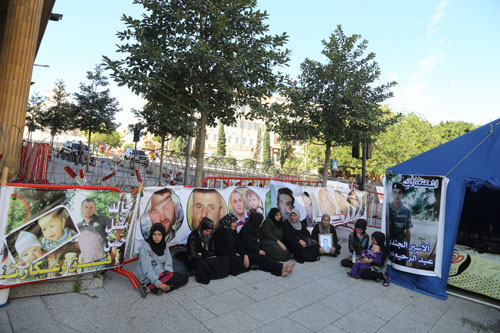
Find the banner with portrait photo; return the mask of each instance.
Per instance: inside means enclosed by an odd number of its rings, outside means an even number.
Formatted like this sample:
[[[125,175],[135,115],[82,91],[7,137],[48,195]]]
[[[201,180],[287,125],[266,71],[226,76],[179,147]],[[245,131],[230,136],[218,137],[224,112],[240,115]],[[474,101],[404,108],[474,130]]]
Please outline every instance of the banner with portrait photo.
[[[22,187],[4,187],[1,194],[6,200],[6,209],[0,217],[0,229],[3,235],[2,239],[0,273],[0,284],[9,285],[95,271],[118,266],[123,264],[125,244],[129,224],[132,218],[135,195],[108,191],[94,191],[78,189],[45,189]]]
[[[366,211],[367,197],[366,192],[355,189],[350,189],[348,185],[340,182],[329,182],[329,187],[308,187],[277,181],[271,181],[270,189],[271,199],[267,210],[273,207],[278,207],[284,219],[288,219],[289,213],[293,208],[298,208],[300,215],[300,219],[307,227],[311,228],[320,221],[323,214],[329,214],[332,224],[341,224],[355,221],[360,218],[366,218]]]
[[[386,232],[388,245],[390,250],[389,261],[393,268],[415,274],[441,277],[441,267],[443,251],[446,193],[448,182],[446,177],[410,175],[389,175],[384,180],[384,205],[382,227]]]
[[[170,246],[185,244],[190,233],[197,228],[204,217],[210,218],[214,223],[215,229],[218,228],[219,220],[228,213],[233,213],[238,217],[240,225],[245,223],[251,209],[261,213],[265,212],[266,195],[269,189],[254,186],[244,187],[231,186],[223,189],[176,187],[168,187],[148,187],[144,189],[135,217],[135,227],[127,247],[127,257],[134,257],[145,240],[149,235],[149,229],[153,223],[163,223],[167,232],[166,240]]]

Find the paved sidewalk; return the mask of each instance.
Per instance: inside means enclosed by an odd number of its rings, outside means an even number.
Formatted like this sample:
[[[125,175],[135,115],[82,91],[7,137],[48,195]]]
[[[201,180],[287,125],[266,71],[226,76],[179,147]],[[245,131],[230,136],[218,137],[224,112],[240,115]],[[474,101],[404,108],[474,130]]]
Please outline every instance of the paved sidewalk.
[[[293,274],[286,278],[276,277],[262,271],[252,271],[236,276],[214,281],[207,285],[198,284],[192,276],[187,285],[170,293],[159,296],[149,294],[146,299],[142,299],[126,278],[111,271],[105,273],[104,287],[83,292],[17,299],[12,300],[8,307],[0,310],[0,332],[134,332],[145,331],[192,332],[373,332],[500,332],[500,310],[450,296],[445,302],[410,291],[395,285],[385,287],[372,281],[355,280],[346,275],[347,269],[340,267],[340,258],[323,257],[319,262],[298,264]],[[124,267],[134,272],[136,262]]]

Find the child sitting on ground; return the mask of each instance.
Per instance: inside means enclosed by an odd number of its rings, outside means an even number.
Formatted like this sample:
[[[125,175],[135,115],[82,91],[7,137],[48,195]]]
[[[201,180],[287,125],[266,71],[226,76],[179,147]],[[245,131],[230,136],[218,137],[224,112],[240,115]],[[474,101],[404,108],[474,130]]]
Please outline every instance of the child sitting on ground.
[[[65,227],[66,219],[61,215],[65,213],[61,209],[52,212],[42,217],[37,221],[41,229],[43,235],[41,239],[42,249],[45,251],[49,251],[54,249],[65,243],[77,234],[74,230]]]
[[[28,266],[33,262],[39,259],[43,254],[42,250],[42,246],[35,235],[32,233],[24,231],[21,231],[18,236],[15,243],[15,248],[18,254],[19,259],[22,266]]]
[[[361,278],[360,273],[369,267],[371,263],[378,264],[381,262],[382,254],[380,246],[376,244],[372,244],[371,248],[368,250],[362,250],[362,257],[371,260],[370,263],[363,263],[359,261],[353,264],[353,266],[350,272],[346,273],[351,277],[358,279]]]

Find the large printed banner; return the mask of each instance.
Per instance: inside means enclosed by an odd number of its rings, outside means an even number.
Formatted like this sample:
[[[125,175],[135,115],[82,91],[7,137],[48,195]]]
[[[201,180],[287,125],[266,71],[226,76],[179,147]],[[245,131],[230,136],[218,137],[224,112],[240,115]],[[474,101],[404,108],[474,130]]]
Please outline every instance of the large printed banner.
[[[389,260],[393,268],[415,274],[441,277],[441,269],[444,233],[446,191],[448,183],[448,179],[444,177],[409,175],[392,175],[386,177],[384,181],[384,210],[382,228],[386,231],[387,239],[390,250]]]
[[[1,195],[0,235],[1,245],[0,284],[8,285],[53,278],[100,270],[121,265],[123,261],[128,228],[133,212],[135,197],[129,194],[107,191],[93,191],[77,189],[64,190],[15,187],[3,187]]]
[[[282,182],[272,182],[270,188],[254,187],[231,187],[219,189],[172,187],[145,187],[140,196],[116,192],[75,189],[65,190],[53,190],[17,187],[6,187],[1,190],[0,231],[1,249],[0,284],[13,284],[77,274],[119,266],[127,259],[135,257],[141,244],[148,238],[151,225],[160,222],[166,227],[168,245],[186,244],[189,234],[198,227],[203,217],[208,217],[214,221],[216,229],[220,219],[228,213],[233,213],[244,224],[251,209],[266,215],[272,207],[278,207],[286,220],[291,209],[298,208],[304,223],[311,227],[320,220],[322,214],[330,214],[333,223],[344,223],[366,216],[366,192],[351,190],[347,185],[340,183],[333,187],[322,188],[304,187]]]
[[[271,181],[270,192],[270,201],[266,210],[268,211],[273,207],[278,207],[284,219],[288,219],[290,211],[294,208],[298,209],[300,213],[300,220],[304,221],[308,227],[313,227],[316,223],[320,221],[323,214],[329,214],[333,224],[339,224],[354,221],[360,218],[366,218],[366,204],[367,199],[366,192],[361,191],[350,188],[348,184],[338,182],[334,182],[334,186],[326,187],[304,187],[288,183],[276,181]]]

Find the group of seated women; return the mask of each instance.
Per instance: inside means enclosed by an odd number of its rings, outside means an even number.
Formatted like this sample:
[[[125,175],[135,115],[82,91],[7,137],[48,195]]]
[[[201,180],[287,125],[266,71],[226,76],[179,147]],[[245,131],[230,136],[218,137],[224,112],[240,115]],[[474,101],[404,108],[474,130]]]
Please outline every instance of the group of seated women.
[[[273,207],[265,220],[263,215],[255,211],[251,212],[246,223],[237,233],[236,228],[238,220],[234,214],[225,215],[219,222],[219,228],[214,231],[214,222],[207,217],[203,218],[197,230],[192,231],[187,240],[187,266],[199,283],[208,284],[211,280],[223,278],[229,275],[235,276],[251,269],[258,269],[284,278],[293,272],[296,263],[280,263],[288,260],[292,257],[299,263],[319,260],[321,255],[338,256],[341,248],[338,242],[335,228],[330,225],[330,215],[323,215],[321,222],[316,225],[311,233],[300,220],[300,212],[296,209],[291,210],[289,220],[283,221],[280,211]],[[141,296],[145,297],[150,292],[157,295],[178,288],[187,283],[189,275],[173,272],[172,258],[165,240],[165,229],[161,223],[155,223],[151,228],[149,237],[140,248],[138,270]],[[388,282],[380,266],[380,261],[385,260],[384,256],[378,261],[372,259],[362,251],[368,249],[368,236],[366,232],[366,221],[361,219],[356,222],[355,230],[349,237],[349,250],[360,255],[357,259],[360,265],[356,265],[356,277],[372,279],[384,279],[384,283]],[[385,237],[380,231],[372,234],[372,245],[378,243],[382,254],[386,254]],[[333,243],[328,251],[319,247],[319,234],[331,234]],[[349,256],[341,261],[342,266],[353,267],[353,260]]]

